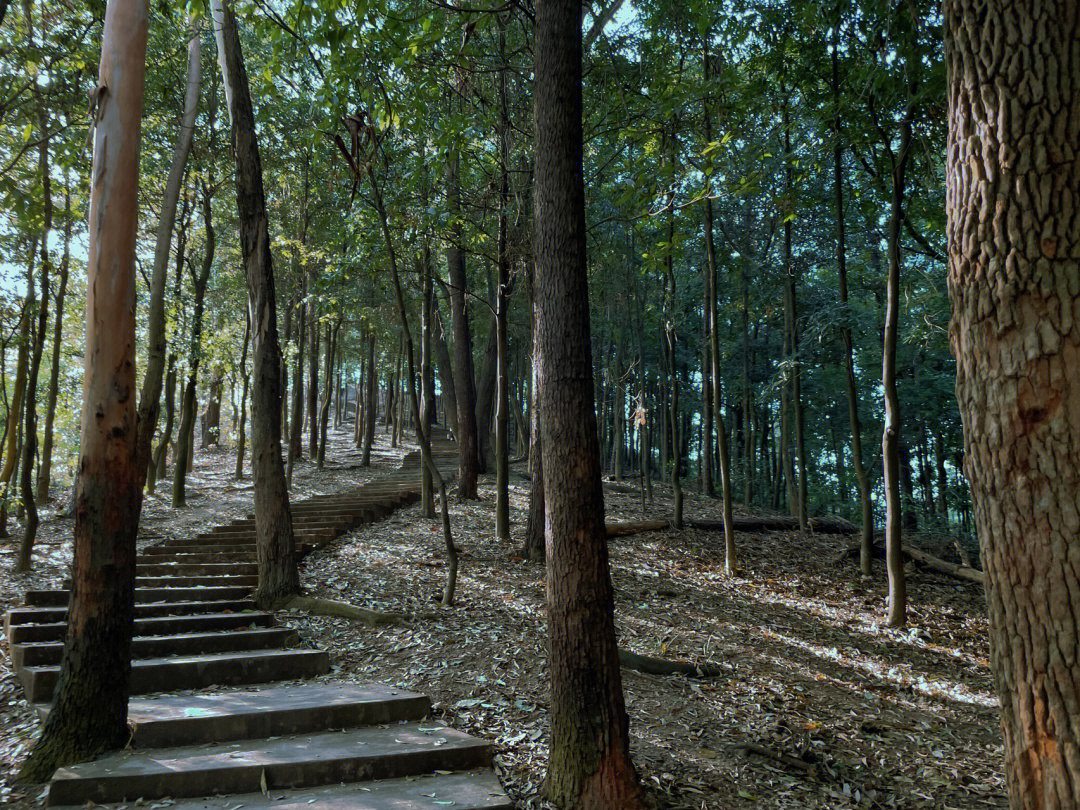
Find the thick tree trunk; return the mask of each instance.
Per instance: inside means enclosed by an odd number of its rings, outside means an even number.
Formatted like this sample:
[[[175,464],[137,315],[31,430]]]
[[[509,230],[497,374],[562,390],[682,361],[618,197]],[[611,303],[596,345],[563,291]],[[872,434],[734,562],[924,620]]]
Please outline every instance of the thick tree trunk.
[[[503,541],[510,540],[509,469],[509,380],[508,301],[510,281],[510,267],[508,222],[510,201],[509,178],[510,123],[506,83],[505,30],[500,22],[499,31],[500,69],[499,80],[500,125],[499,130],[500,158],[500,207],[498,219],[498,272],[496,298],[497,375],[495,441],[496,502],[495,510],[496,538]]]
[[[434,492],[434,483],[430,470],[433,460],[430,456],[430,430],[433,423],[435,405],[434,398],[434,380],[432,374],[432,322],[434,299],[430,250],[426,240],[419,261],[419,270],[422,282],[421,327],[421,424],[429,441],[421,443],[421,489],[421,512],[426,519],[435,517]]]
[[[54,700],[42,733],[20,775],[34,781],[44,780],[58,767],[125,744],[128,740],[127,709],[134,594],[135,540],[138,527],[142,473],[136,467],[135,356],[135,254],[137,227],[138,160],[148,16],[145,0],[110,0],[105,16],[95,118],[87,276],[86,339],[83,416],[75,513],[73,581],[65,646]]]
[[[586,267],[585,201],[582,164],[581,3],[576,0],[540,0],[536,3],[534,115],[535,131],[535,262],[537,354],[547,536],[547,590],[551,685],[551,752],[546,788],[554,804],[586,810],[634,810],[645,806],[629,754],[629,736],[613,617],[613,593],[604,534],[604,509],[593,388]]]
[[[262,607],[268,607],[298,593],[300,587],[290,509],[281,450],[281,354],[278,339],[274,279],[261,166],[248,83],[235,17],[223,0],[212,0],[214,22],[232,127],[232,144],[236,165],[237,202],[242,254],[244,260],[252,324],[253,384],[252,399],[252,468],[256,519],[258,582],[254,600]]]
[[[304,369],[306,334],[306,304],[299,304],[296,308],[297,334],[297,351],[293,376],[293,392],[287,455],[287,482],[291,485],[295,463],[302,458],[302,436],[304,393]],[[306,281],[303,288],[306,293]],[[287,410],[287,406],[282,410]]]
[[[1076,251],[1080,245],[1080,168],[1072,158],[1080,138],[1080,96],[1075,92],[1080,60],[1076,44],[1077,1],[1063,0],[1042,3],[947,0],[944,4],[949,110],[947,197],[950,295],[954,314],[950,335],[957,362],[957,394],[964,425],[965,459],[987,584],[992,668],[1001,705],[1010,807],[1014,810],[1065,810],[1080,806],[1080,734],[1076,721],[1080,699],[1080,668],[1075,655],[1080,617],[1080,574],[1075,561],[1080,520],[1080,277]]]
[[[477,498],[477,478],[479,470],[479,451],[475,411],[476,399],[472,354],[472,345],[468,315],[465,258],[461,245],[462,235],[460,225],[455,224],[451,229],[450,240],[446,250],[450,293],[453,345],[454,384],[457,400],[457,428],[456,435],[459,453],[458,496],[462,501]],[[447,166],[447,200],[450,213],[455,219],[460,216],[460,184],[458,174],[459,157],[456,152],[451,154]]]

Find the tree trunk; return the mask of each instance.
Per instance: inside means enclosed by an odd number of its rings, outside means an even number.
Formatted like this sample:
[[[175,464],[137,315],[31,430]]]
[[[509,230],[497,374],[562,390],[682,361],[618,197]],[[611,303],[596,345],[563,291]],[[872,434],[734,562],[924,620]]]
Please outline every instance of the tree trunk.
[[[65,216],[63,254],[59,268],[59,278],[55,301],[56,312],[54,322],[51,362],[45,414],[45,421],[37,483],[37,502],[44,503],[50,499],[51,469],[54,440],[54,421],[57,402],[61,352],[63,340],[63,317],[70,262],[71,221],[70,192],[70,182],[65,175]]]
[[[438,372],[446,421],[446,426],[457,438],[458,434],[457,417],[457,398],[453,367],[447,343],[441,314],[435,306],[435,330],[433,334],[433,353]]]
[[[736,572],[737,554],[732,524],[733,512],[733,502],[730,455],[721,404],[717,294],[717,273],[713,227],[714,222],[712,200],[708,195],[705,200],[704,226],[706,257],[706,277],[709,296],[707,311],[711,366],[711,381],[710,392],[713,398],[712,412],[717,432],[725,533],[725,570],[730,576]],[[703,102],[705,114],[705,126],[707,142],[712,142],[712,122],[708,93]],[[707,47],[703,49],[705,77],[712,78],[711,60]],[[711,435],[707,443],[711,445]]]
[[[324,389],[319,415],[319,433],[318,450],[316,459],[318,468],[324,467],[331,398],[334,388],[334,378],[333,371],[337,346],[338,334],[342,322],[340,317],[332,326],[328,325],[327,345],[326,349],[324,375],[325,376]]]
[[[28,358],[30,353],[32,312],[31,303],[34,297],[33,285],[29,284],[18,329],[20,333],[16,359],[16,370],[13,390],[6,419],[4,442],[4,463],[0,471],[0,483],[3,487],[3,499],[6,506],[11,481],[14,475],[20,448],[18,439],[27,381]],[[38,244],[36,236],[32,242],[28,262],[28,278],[32,278],[34,266],[36,262]]]
[[[834,135],[836,139],[833,152],[833,172],[837,234],[836,251],[838,278],[843,319],[841,329],[846,395],[851,436],[852,463],[858,488],[862,519],[860,537],[860,570],[865,577],[871,575],[874,526],[874,520],[869,479],[863,462],[861,427],[858,409],[858,394],[854,368],[853,341],[849,303],[846,256],[846,233],[844,209],[844,192],[842,168],[843,149],[840,137],[839,101],[840,85],[837,48],[835,38],[832,58],[832,85],[834,102],[837,106],[834,121]]]
[[[472,345],[468,316],[465,255],[461,247],[462,234],[457,219],[460,215],[460,184],[458,174],[459,155],[453,151],[447,163],[447,201],[450,214],[454,220],[446,253],[449,280],[453,342],[454,383],[457,399],[457,438],[459,454],[458,497],[463,501],[477,498],[477,479],[479,468],[478,428],[475,415],[476,396],[472,356]]]
[[[377,388],[376,347],[376,338],[373,331],[369,338],[368,347],[368,366],[367,389],[365,397],[365,425],[361,465],[367,468],[370,464],[370,458],[375,432],[378,388]]]
[[[421,252],[419,269],[422,283],[421,330],[421,422],[429,441],[421,443],[421,453],[426,456],[430,455],[430,432],[434,414],[434,381],[432,375],[432,322],[434,298],[430,250],[426,239]],[[428,519],[435,517],[434,492],[434,482],[429,468],[434,462],[432,458],[421,458],[421,507],[423,516]],[[426,197],[426,177],[425,179],[425,199]]]
[[[166,359],[166,338],[165,295],[169,254],[178,201],[193,137],[199,95],[201,50],[199,29],[197,25],[189,41],[187,76],[183,115],[173,154],[157,229],[155,250],[150,283],[150,302],[147,326],[147,362],[139,401],[137,455],[137,463],[145,476],[148,470],[160,407],[161,391]]]
[[[308,356],[308,372],[306,408],[306,422],[308,429],[308,454],[310,460],[316,460],[318,452],[319,416],[318,410],[319,372],[319,362],[321,347],[321,325],[315,314],[314,296],[310,293],[313,287],[313,271],[309,271],[309,299],[307,316],[310,335],[310,342]]]
[[[900,139],[892,176],[891,210],[888,231],[888,273],[886,291],[887,302],[885,319],[882,382],[884,393],[885,419],[882,441],[884,480],[887,510],[885,535],[886,543],[886,561],[889,593],[887,623],[894,628],[906,623],[906,585],[904,577],[902,545],[902,504],[900,488],[900,443],[901,419],[896,384],[896,353],[898,330],[900,271],[901,267],[900,234],[904,213],[905,173],[910,152],[913,113],[910,106],[901,123]]]
[[[223,371],[219,366],[213,369],[213,373],[207,394],[207,405],[203,415],[202,430],[200,445],[201,449],[220,446],[221,395],[223,383]]]
[[[76,495],[73,580],[65,645],[55,697],[42,734],[19,775],[31,781],[43,781],[58,767],[123,745],[128,741],[127,710],[134,595],[135,543],[139,516],[142,473],[136,468],[135,355],[135,254],[137,230],[138,156],[148,18],[147,3],[136,0],[110,0],[105,16],[97,97],[89,222],[83,421]]]
[[[957,394],[964,427],[964,461],[987,582],[992,668],[1001,706],[1010,808],[1014,810],[1063,810],[1080,806],[1080,734],[1076,723],[1080,675],[1074,652],[1080,619],[1080,575],[1075,560],[1080,522],[1080,329],[1078,318],[1080,221],[1075,214],[1080,187],[1080,172],[1071,157],[1080,141],[1080,100],[1074,85],[1080,66],[1075,36],[1077,1],[978,3],[967,0],[946,0],[944,7],[949,109],[947,196],[950,295],[954,314],[949,337],[957,360]]]
[[[242,387],[237,426],[237,450],[234,477],[238,480],[243,479],[243,464],[246,447],[247,402],[249,390],[249,375],[247,369],[248,346],[250,337],[250,317],[248,312],[245,308],[245,327],[239,371],[242,377]]]
[[[645,806],[629,754],[629,736],[613,617],[613,593],[605,539],[601,470],[594,403],[586,266],[585,200],[582,163],[581,4],[578,0],[538,0],[535,9],[535,238],[537,357],[547,535],[547,589],[551,684],[551,749],[546,788],[554,804],[586,810],[636,810]]]
[[[302,303],[296,307],[297,335],[297,351],[293,376],[293,388],[292,407],[290,419],[290,432],[288,438],[287,467],[286,473],[288,485],[291,485],[295,462],[302,458],[302,436],[304,393],[304,367],[306,336],[306,304]],[[302,290],[306,293],[306,281],[304,281]]]
[[[488,473],[493,465],[492,436],[492,421],[497,383],[498,339],[497,312],[491,316],[487,338],[484,344],[483,360],[476,388],[476,413],[479,473]],[[492,301],[492,310],[496,310],[497,302]]]
[[[213,264],[216,245],[216,238],[212,220],[212,185],[204,186],[202,199],[205,238],[205,251],[199,274],[191,276],[194,296],[188,366],[189,372],[182,399],[180,425],[174,457],[172,496],[172,508],[180,508],[186,505],[186,476],[193,460],[193,440],[196,416],[196,387],[201,354],[201,339],[206,290]]]
[[[509,388],[508,299],[510,280],[510,265],[508,223],[510,200],[508,169],[510,144],[510,125],[506,83],[505,30],[500,16],[499,33],[500,66],[499,75],[500,124],[499,129],[500,155],[500,207],[498,219],[498,273],[496,299],[497,374],[495,444],[496,500],[495,514],[496,538],[503,541],[510,540],[509,469]]]
[[[230,7],[221,0],[212,0],[214,22],[232,127],[232,143],[236,166],[237,201],[241,247],[244,261],[252,323],[253,384],[252,401],[252,471],[254,482],[258,569],[258,584],[254,597],[259,607],[268,607],[298,593],[300,587],[290,509],[281,452],[281,354],[278,341],[274,279],[261,166],[247,76],[243,62],[236,21]]]

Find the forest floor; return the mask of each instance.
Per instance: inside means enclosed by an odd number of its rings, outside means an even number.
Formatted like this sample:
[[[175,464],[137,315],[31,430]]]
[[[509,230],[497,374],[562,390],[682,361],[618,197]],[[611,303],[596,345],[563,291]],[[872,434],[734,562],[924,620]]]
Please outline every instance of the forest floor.
[[[909,627],[899,631],[882,627],[886,592],[882,566],[864,583],[854,562],[836,562],[850,537],[779,532],[739,535],[740,573],[731,579],[723,574],[722,533],[671,530],[616,538],[610,546],[620,644],[636,653],[720,666],[726,674],[706,681],[623,672],[635,763],[658,806],[680,810],[899,808],[966,810],[1005,808],[1001,738],[989,670],[985,606],[980,587],[917,568],[909,569]],[[482,476],[479,502],[450,504],[455,536],[463,550],[456,605],[438,605],[445,572],[438,521],[423,519],[417,505],[347,534],[306,558],[301,570],[310,591],[370,607],[420,616],[410,627],[371,628],[342,619],[282,613],[280,619],[298,629],[305,643],[332,651],[335,678],[387,682],[431,695],[439,719],[494,742],[497,771],[519,808],[541,808],[548,728],[543,568],[521,560],[529,481],[511,475],[512,542],[498,542],[493,535],[494,478]],[[186,534],[250,510],[250,483],[232,484],[230,452],[200,454],[187,508],[178,516],[157,499],[148,501],[144,526],[163,535]],[[9,774],[36,734],[36,724],[4,656],[0,656],[0,802],[34,803],[38,797],[11,783]],[[18,579],[9,573],[15,545],[0,545],[0,609],[18,603],[25,588],[59,584],[70,555],[71,520],[46,520],[35,573]],[[297,467],[296,497],[334,491],[396,467],[401,454],[381,434],[374,466],[363,470],[337,451],[325,470]],[[639,495],[626,485],[606,487],[608,520],[669,516],[668,489],[655,486],[655,502],[643,511]],[[687,491],[686,517],[719,517],[719,502]],[[333,449],[345,453],[346,437],[340,433]]]

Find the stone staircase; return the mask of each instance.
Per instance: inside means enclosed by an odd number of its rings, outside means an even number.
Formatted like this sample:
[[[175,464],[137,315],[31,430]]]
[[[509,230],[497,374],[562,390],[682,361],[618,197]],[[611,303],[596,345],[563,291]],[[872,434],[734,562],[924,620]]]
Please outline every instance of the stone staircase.
[[[425,719],[431,707],[427,697],[380,684],[359,684],[315,678],[328,674],[331,656],[325,651],[301,648],[296,631],[276,624],[273,614],[257,610],[250,596],[256,581],[254,519],[250,517],[211,529],[191,540],[167,541],[142,551],[137,559],[136,612],[129,711],[132,738],[127,750],[57,770],[49,785],[47,802],[52,806],[145,802],[161,807],[214,810],[288,808],[310,810],[502,810],[513,807],[490,768],[491,750],[486,742]],[[56,685],[63,646],[68,590],[27,592],[25,606],[11,610],[4,621],[14,667],[30,699],[45,716]],[[415,458],[406,457],[403,469],[346,493],[317,497],[293,504],[294,530],[304,553],[360,525],[374,521],[420,497]],[[436,444],[436,461],[447,476],[453,476],[454,446],[442,438]]]

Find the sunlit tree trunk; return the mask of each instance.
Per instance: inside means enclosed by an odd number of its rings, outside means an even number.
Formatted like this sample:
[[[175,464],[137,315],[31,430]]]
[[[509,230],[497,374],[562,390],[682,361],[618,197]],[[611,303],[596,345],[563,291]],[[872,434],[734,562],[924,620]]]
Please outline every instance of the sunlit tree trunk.
[[[20,775],[34,781],[44,780],[60,765],[91,757],[104,750],[121,747],[128,741],[127,708],[134,595],[135,539],[138,527],[142,473],[136,466],[135,357],[135,256],[138,210],[138,168],[148,14],[145,0],[110,0],[106,9],[96,99],[93,161],[88,235],[86,333],[82,428],[76,498],[72,584],[65,644],[55,696],[42,733]]]
[[[253,379],[252,404],[252,473],[254,484],[258,570],[258,585],[254,596],[259,605],[267,608],[297,593],[300,587],[287,487],[281,451],[281,417],[282,399],[280,367],[282,361],[278,339],[274,278],[261,167],[249,87],[235,17],[223,0],[212,0],[214,22],[232,129],[232,144],[236,167],[236,183],[241,249],[245,267],[252,328]]]

